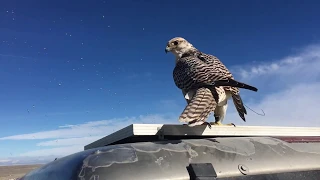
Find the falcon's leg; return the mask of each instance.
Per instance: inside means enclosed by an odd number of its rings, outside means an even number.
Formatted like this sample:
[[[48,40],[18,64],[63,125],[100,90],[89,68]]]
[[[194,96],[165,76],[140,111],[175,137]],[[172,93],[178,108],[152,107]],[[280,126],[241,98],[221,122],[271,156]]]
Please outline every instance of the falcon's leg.
[[[235,126],[235,124],[233,123],[226,124],[222,124],[223,119],[224,120],[226,113],[228,105],[227,102],[225,105],[221,106],[217,106],[214,112],[215,122],[211,122],[210,124],[212,125],[221,126]]]

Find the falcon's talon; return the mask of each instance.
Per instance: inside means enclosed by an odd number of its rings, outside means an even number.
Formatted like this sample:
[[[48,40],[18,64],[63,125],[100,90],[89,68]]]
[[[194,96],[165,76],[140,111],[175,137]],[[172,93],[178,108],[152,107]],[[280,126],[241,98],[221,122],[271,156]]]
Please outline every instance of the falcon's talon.
[[[220,125],[228,126],[232,126],[236,127],[237,126],[233,123],[228,123],[230,124],[222,124]]]
[[[231,127],[231,125],[235,127],[237,126],[233,123],[231,123],[226,125],[230,125]]]

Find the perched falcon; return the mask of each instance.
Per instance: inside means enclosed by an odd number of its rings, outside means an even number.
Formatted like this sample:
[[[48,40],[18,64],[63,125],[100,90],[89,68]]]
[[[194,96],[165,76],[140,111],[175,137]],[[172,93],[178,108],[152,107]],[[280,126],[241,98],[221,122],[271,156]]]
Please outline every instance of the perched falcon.
[[[185,39],[180,37],[176,37],[168,41],[165,52],[172,52],[176,58],[176,65],[173,71],[173,75],[174,81],[177,87],[182,90],[182,92],[188,104],[179,118],[179,122],[186,122],[190,126],[200,125],[204,123],[209,125],[211,125],[205,122],[211,112],[214,112],[215,120],[214,125],[223,125],[222,122],[225,116],[227,108],[227,101],[231,96],[240,117],[245,121],[244,113],[245,115],[247,113],[239,94],[239,88],[245,88],[253,91],[257,91],[257,88],[251,86],[234,80],[232,75],[219,59],[214,56],[201,52]],[[234,125],[232,122],[227,125]]]

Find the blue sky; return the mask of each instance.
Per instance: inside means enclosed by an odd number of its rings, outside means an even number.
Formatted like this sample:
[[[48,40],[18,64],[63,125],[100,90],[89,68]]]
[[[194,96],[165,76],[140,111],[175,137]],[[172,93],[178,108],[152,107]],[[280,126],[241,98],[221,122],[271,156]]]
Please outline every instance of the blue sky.
[[[319,2],[314,0],[304,2],[296,0],[286,1],[238,1],[234,0],[197,2],[186,0],[168,1],[104,1],[74,0],[66,2],[61,0],[51,1],[13,1],[2,3],[0,9],[0,116],[1,125],[0,138],[0,164],[35,162],[40,159],[59,157],[82,150],[84,145],[132,123],[178,123],[178,116],[186,105],[179,89],[175,87],[172,77],[174,62],[174,56],[163,52],[168,40],[176,36],[184,37],[200,50],[217,56],[232,72],[236,78],[259,87],[259,93],[242,90],[242,95],[245,103],[255,110],[263,109],[267,115],[262,117],[250,112],[247,117],[247,123],[242,122],[230,104],[225,121],[243,125],[320,126],[319,122],[315,118],[320,115],[316,110],[317,88],[320,88],[320,43]],[[292,113],[292,107],[297,109]]]

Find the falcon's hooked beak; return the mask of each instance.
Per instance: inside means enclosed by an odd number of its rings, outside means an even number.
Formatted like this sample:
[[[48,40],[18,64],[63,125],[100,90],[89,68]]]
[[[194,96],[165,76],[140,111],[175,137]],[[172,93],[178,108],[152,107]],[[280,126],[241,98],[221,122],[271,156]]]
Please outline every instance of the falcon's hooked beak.
[[[170,48],[167,46],[166,45],[165,52],[166,53],[170,52]]]

